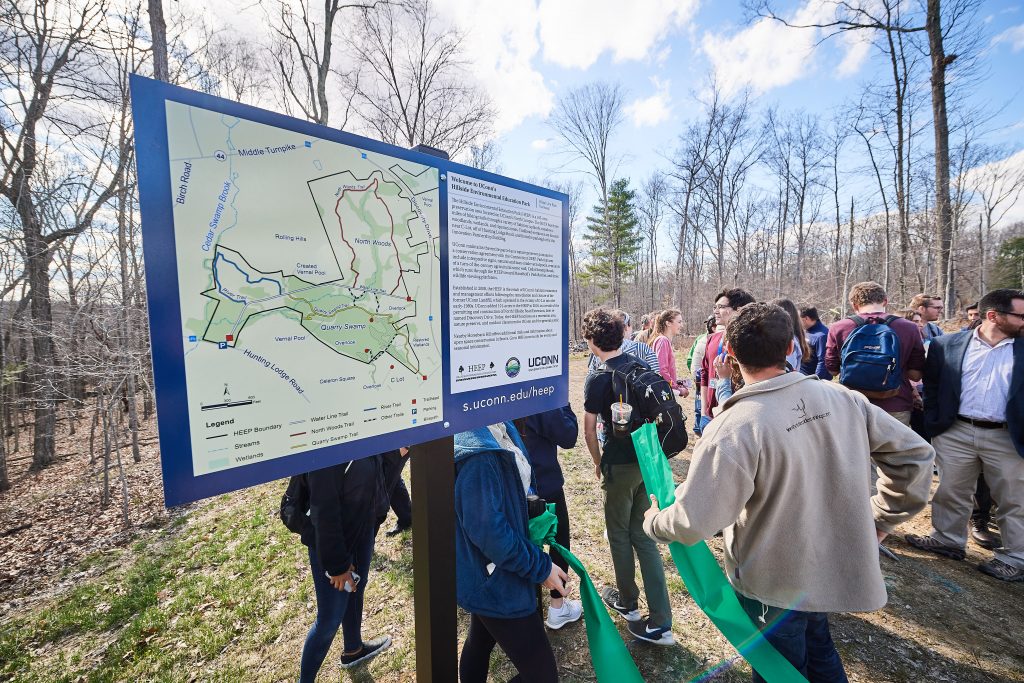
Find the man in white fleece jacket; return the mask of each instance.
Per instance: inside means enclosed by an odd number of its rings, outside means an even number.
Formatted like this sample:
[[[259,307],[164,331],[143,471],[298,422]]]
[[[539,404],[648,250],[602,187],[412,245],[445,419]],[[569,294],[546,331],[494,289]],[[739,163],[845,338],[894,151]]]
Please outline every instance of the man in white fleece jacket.
[[[727,351],[738,360],[746,385],[725,402],[721,415],[710,423],[695,450],[686,482],[677,489],[675,503],[661,511],[655,499],[645,518],[644,531],[656,541],[694,544],[724,529],[726,572],[748,614],[770,642],[811,682],[848,680],[828,629],[827,613],[874,611],[884,606],[887,598],[878,558],[878,543],[899,524],[921,511],[927,502],[934,451],[922,438],[859,394],[813,376],[785,371],[785,358],[792,346],[792,322],[782,308],[764,302],[745,305],[727,327]],[[877,494],[869,499],[871,461],[878,468]]]

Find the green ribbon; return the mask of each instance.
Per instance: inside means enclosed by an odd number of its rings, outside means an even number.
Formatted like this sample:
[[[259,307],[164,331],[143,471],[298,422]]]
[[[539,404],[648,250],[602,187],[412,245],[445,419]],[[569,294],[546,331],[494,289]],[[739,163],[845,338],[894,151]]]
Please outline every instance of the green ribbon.
[[[696,603],[735,648],[768,683],[785,683],[806,680],[764,637],[747,615],[717,561],[705,542],[701,542],[689,547],[675,541],[669,544],[670,553],[687,588]],[[670,466],[661,448],[655,425],[649,422],[633,432],[632,437],[647,492],[657,498],[661,509],[665,509],[675,501],[675,486]]]
[[[554,540],[557,524],[557,518],[554,512],[554,504],[549,503],[545,512],[529,521],[529,533],[531,541],[540,546],[548,545],[562,554],[571,569],[581,578],[580,594],[583,605],[583,614],[592,663],[598,683],[643,683],[643,679],[608,612],[585,567],[574,555]]]

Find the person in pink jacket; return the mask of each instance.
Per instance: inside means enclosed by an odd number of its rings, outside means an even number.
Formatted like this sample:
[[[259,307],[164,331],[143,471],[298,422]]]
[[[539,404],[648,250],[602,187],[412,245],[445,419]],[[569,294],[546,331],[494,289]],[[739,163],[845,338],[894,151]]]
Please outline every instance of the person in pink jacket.
[[[676,309],[668,309],[658,313],[653,327],[655,337],[651,345],[658,359],[660,367],[659,371],[662,376],[679,396],[684,397],[689,396],[689,390],[677,377],[676,364],[671,339],[680,333],[682,325],[682,319],[681,312]]]

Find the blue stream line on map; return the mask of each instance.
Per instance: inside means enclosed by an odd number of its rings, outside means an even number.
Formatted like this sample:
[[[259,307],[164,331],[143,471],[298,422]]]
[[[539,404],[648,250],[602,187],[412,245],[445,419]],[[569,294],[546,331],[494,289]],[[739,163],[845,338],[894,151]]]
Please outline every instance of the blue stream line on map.
[[[283,287],[280,282],[270,278],[261,278],[257,280],[251,280],[248,274],[236,264],[225,257],[222,252],[218,250],[212,268],[215,282],[217,285],[218,291],[226,297],[235,302],[244,304],[249,302],[242,300],[234,299],[223,290],[219,281],[217,266],[217,262],[222,259],[239,271],[245,278],[248,284],[257,284],[263,281],[270,281],[277,285],[279,290],[279,295],[284,295]]]

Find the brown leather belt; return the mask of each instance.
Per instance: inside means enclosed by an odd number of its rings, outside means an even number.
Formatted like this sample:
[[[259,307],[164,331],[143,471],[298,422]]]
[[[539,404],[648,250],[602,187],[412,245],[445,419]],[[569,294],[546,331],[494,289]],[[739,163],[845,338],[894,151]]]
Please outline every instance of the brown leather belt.
[[[981,420],[959,415],[958,414],[957,419],[983,429],[1001,429],[1007,427],[1007,422],[1000,422]]]

